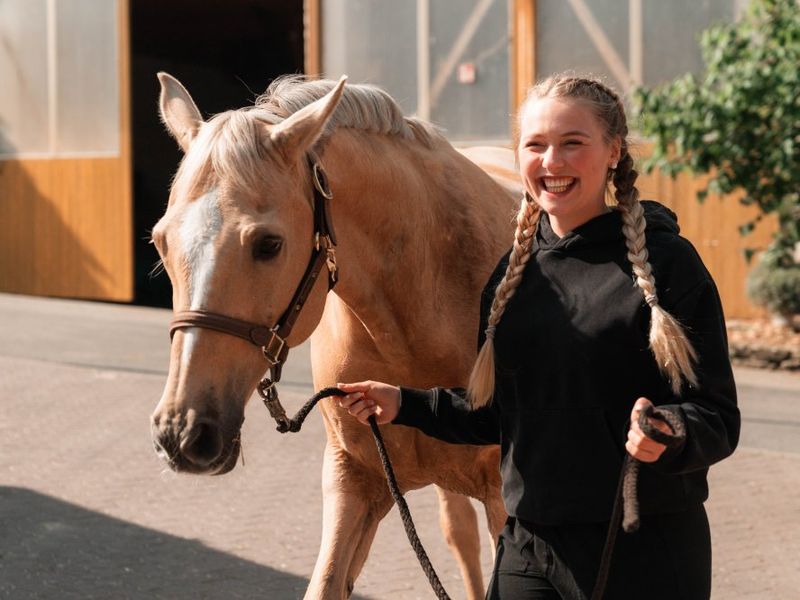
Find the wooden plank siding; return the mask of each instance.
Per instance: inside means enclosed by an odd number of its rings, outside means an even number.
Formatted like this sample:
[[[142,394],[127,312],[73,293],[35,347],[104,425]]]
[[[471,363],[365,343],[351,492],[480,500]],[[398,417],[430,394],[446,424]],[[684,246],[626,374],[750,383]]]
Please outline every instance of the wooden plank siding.
[[[695,246],[718,287],[727,318],[751,318],[763,316],[767,313],[752,303],[747,296],[745,287],[747,274],[752,265],[748,264],[744,256],[744,248],[765,248],[770,242],[777,226],[775,219],[764,219],[749,236],[741,236],[738,228],[759,214],[754,207],[741,205],[738,200],[742,195],[736,194],[722,196],[710,194],[702,204],[697,199],[697,192],[703,188],[707,177],[682,174],[676,179],[656,172],[640,176],[638,186],[642,198],[658,200],[673,210],[677,215],[682,234]]]
[[[14,159],[0,161],[0,291],[48,296],[127,301],[133,300],[132,187],[131,183],[128,0],[120,0],[118,9],[120,101],[120,151],[117,157]]]

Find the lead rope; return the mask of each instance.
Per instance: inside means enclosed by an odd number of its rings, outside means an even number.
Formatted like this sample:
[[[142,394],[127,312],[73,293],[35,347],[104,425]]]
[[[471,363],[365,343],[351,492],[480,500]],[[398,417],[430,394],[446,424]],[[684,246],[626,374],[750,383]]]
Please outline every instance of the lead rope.
[[[637,495],[638,474],[642,463],[626,453],[620,475],[609,527],[591,600],[602,600],[609,574],[611,560],[620,524],[627,534],[637,531],[640,524],[639,505]],[[639,426],[647,437],[670,448],[682,444],[686,437],[685,424],[676,414],[647,405],[640,413],[638,420]],[[672,429],[672,433],[668,434],[650,424],[650,418],[662,421]]]
[[[620,473],[612,514],[591,600],[602,600],[607,583],[613,551],[620,524],[626,533],[636,532],[640,526],[639,506],[637,495],[638,475],[641,463],[627,454]],[[400,491],[378,426],[373,415],[368,420],[376,443],[391,495],[398,507],[408,539],[429,582],[439,600],[450,600],[433,567],[418,537],[408,506]],[[646,436],[668,447],[675,447],[685,440],[685,424],[676,414],[647,405],[640,413],[638,423]],[[335,387],[328,387],[321,390],[305,403],[294,417],[279,425],[277,429],[280,433],[299,432],[306,417],[321,399],[333,396],[344,396],[345,392]],[[650,418],[662,421],[672,429],[672,434],[665,433],[650,424]]]
[[[390,492],[400,512],[402,522],[411,545],[430,584],[439,600],[450,600],[433,567],[418,536],[407,504],[399,489],[395,475],[389,459],[381,433],[373,414],[368,419],[386,477]],[[344,396],[345,392],[335,387],[329,387],[321,390],[305,403],[292,419],[287,419],[286,425],[280,424],[277,429],[280,433],[293,432],[299,432],[306,417],[318,402],[324,398],[334,396]]]

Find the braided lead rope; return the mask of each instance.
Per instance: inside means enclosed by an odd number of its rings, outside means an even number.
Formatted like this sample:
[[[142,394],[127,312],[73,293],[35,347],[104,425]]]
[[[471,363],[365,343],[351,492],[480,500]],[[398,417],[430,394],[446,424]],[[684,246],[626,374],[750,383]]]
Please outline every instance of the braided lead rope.
[[[592,593],[591,600],[602,600],[606,585],[610,569],[611,559],[622,517],[623,504],[621,501],[624,482],[629,471],[630,463],[635,462],[627,453],[620,474],[612,514],[606,538],[602,552],[598,573]]]
[[[617,534],[621,523],[623,531],[630,533],[638,531],[640,523],[639,506],[637,494],[638,476],[641,463],[626,453],[621,471],[611,518],[594,588],[590,600],[602,600],[610,569],[610,565]],[[671,412],[655,408],[648,404],[640,413],[638,423],[644,434],[649,438],[668,447],[675,447],[684,441],[686,436],[685,424],[678,416]],[[650,424],[650,418],[662,421],[672,429],[671,434],[666,433]]]
[[[649,404],[641,411],[638,421],[640,428],[647,437],[670,448],[675,447],[682,443],[686,436],[685,425],[679,417],[671,412],[658,409]],[[638,476],[641,462],[635,460],[629,460],[622,491],[623,497],[623,509],[624,517],[621,525],[627,534],[638,530],[640,522],[639,515],[639,506],[637,494]],[[671,435],[666,433],[650,424],[650,417],[668,424],[672,431]]]
[[[433,567],[418,536],[407,504],[401,493],[381,434],[374,416],[369,416],[369,422],[387,480],[388,486],[391,494],[398,507],[407,536],[414,551],[436,595],[439,600],[450,600]],[[328,387],[321,390],[305,403],[292,419],[288,419],[288,427],[278,427],[278,431],[282,433],[291,432],[299,432],[306,417],[318,402],[324,398],[334,396],[344,396],[345,392],[335,387]]]
[[[381,434],[374,416],[369,416],[369,423],[376,442],[386,476],[390,492],[399,510],[408,539],[436,595],[439,600],[450,600],[431,563],[418,536],[407,504],[399,489]]]

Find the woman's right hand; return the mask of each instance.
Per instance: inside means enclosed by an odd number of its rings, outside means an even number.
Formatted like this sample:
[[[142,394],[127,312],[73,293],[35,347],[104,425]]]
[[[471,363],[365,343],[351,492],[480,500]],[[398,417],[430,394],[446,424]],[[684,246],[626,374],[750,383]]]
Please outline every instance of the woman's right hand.
[[[399,387],[375,381],[366,381],[346,384],[339,383],[337,387],[348,394],[338,399],[339,405],[364,424],[368,424],[368,418],[374,414],[378,424],[388,424],[399,414],[401,392]]]

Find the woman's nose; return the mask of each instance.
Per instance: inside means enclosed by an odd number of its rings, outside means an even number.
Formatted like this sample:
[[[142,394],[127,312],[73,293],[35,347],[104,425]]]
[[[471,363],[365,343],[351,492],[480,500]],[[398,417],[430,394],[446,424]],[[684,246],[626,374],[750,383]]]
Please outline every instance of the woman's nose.
[[[542,160],[542,164],[544,168],[549,170],[549,168],[554,166],[561,165],[563,161],[559,151],[556,147],[550,146],[545,150]]]

